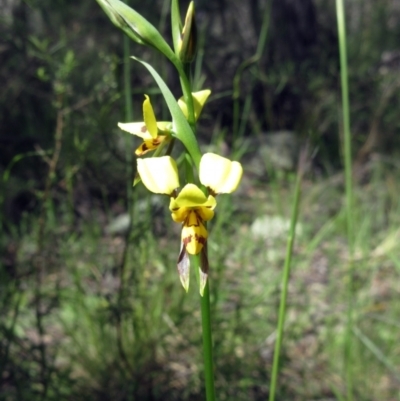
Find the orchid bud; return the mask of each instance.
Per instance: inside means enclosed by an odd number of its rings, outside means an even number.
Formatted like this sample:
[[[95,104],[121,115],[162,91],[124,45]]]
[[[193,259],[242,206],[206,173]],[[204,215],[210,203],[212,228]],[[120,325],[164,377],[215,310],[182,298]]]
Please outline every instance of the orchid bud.
[[[197,28],[195,18],[194,2],[192,1],[189,5],[186,16],[184,25],[179,42],[178,49],[179,47],[179,56],[180,60],[184,63],[191,63],[194,59],[196,54],[197,48]]]

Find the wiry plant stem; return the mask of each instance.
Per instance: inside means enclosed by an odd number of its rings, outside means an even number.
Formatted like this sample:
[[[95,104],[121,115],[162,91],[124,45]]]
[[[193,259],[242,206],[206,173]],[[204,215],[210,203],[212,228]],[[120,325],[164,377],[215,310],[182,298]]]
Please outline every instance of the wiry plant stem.
[[[307,148],[305,148],[302,153],[300,159],[299,166],[294,194],[294,198],[287,244],[285,262],[282,283],[280,304],[278,322],[276,332],[276,338],[272,371],[270,386],[269,401],[274,401],[276,391],[279,367],[279,361],[284,329],[284,325],[286,313],[286,306],[288,287],[294,243],[301,195],[301,185],[306,163],[306,160],[308,155]]]
[[[204,358],[205,376],[206,398],[207,401],[216,401],[215,390],[214,377],[213,356],[213,352],[211,322],[210,303],[209,280],[207,280],[203,295],[201,298],[202,329]]]
[[[345,16],[343,0],[336,0],[336,5],[340,60],[340,68],[342,96],[342,104],[344,143],[345,184],[346,190],[346,205],[347,227],[347,232],[349,252],[349,280],[348,303],[348,310],[346,336],[344,355],[344,360],[346,373],[347,395],[348,401],[353,401],[353,385],[352,362],[351,352],[352,348],[353,306],[354,297],[353,284],[353,270],[354,242],[354,214],[353,199],[352,166],[351,137],[350,128],[349,98],[348,85],[347,56]]]

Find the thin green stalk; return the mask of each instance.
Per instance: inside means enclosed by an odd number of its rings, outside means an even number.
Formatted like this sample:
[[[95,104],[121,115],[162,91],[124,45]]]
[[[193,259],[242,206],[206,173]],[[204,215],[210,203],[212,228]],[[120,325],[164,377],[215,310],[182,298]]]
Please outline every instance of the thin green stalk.
[[[206,395],[206,401],[216,401],[214,378],[213,355],[212,335],[211,326],[210,298],[209,285],[209,277],[204,289],[203,296],[200,296],[201,302],[202,328],[203,346],[204,368]],[[198,283],[200,286],[200,280],[199,267],[201,263],[200,255],[190,255],[190,260],[191,266],[195,268],[198,279]],[[181,78],[181,82],[183,93],[188,92],[193,104],[193,99],[191,93],[192,89],[190,79],[185,80]],[[187,168],[185,173],[187,182],[194,182],[193,169],[186,163]],[[194,107],[192,110],[188,110],[189,118],[192,111],[193,115],[193,124],[191,124],[194,134],[196,131],[194,116]],[[187,63],[185,67],[185,78],[190,77],[190,67]]]
[[[130,47],[130,40],[125,34],[123,38],[124,54],[124,93],[125,115],[126,121],[129,122],[133,120],[132,90],[131,89],[131,70]],[[133,187],[132,183],[133,171],[133,157],[131,136],[126,134],[125,139],[126,146],[125,150],[126,154],[126,173],[128,178],[127,183],[127,205],[132,223],[133,217]]]
[[[209,281],[208,279],[201,300],[202,327],[203,343],[204,362],[205,374],[206,398],[207,401],[216,401],[215,390],[214,378],[213,357],[213,352],[211,324],[210,302]]]
[[[397,368],[374,342],[367,336],[356,326],[354,326],[353,331],[354,333],[368,350],[375,356],[377,360],[383,364],[391,374],[393,378],[398,383],[400,383],[400,376],[399,372]]]
[[[196,134],[196,125],[194,113],[194,106],[192,92],[191,69],[190,63],[184,63],[182,69],[182,75],[180,72],[180,77],[181,85],[183,93],[188,109],[188,122],[192,129],[194,134]]]
[[[193,171],[193,166],[189,153],[187,153],[186,151],[184,160],[185,166],[185,173],[186,183],[194,183],[195,181]]]
[[[233,92],[232,96],[233,100],[233,144],[239,137],[239,122],[240,118],[239,114],[240,104],[239,106],[240,92],[240,83],[242,75],[246,69],[259,61],[263,53],[265,47],[270,21],[271,7],[272,1],[270,1],[265,8],[263,20],[260,34],[255,54],[249,58],[243,61],[236,72],[233,81]]]
[[[349,276],[348,311],[344,356],[344,360],[346,373],[347,395],[348,401],[353,401],[353,376],[351,362],[353,315],[353,304],[354,300],[353,287],[353,263],[352,263],[354,252],[354,223],[353,218],[354,214],[353,207],[352,163],[349,103],[347,60],[346,32],[345,17],[343,0],[336,0],[336,6],[338,30],[341,76],[342,100],[343,127],[344,139],[344,153],[345,175],[346,199],[347,227],[347,232],[350,264],[349,269],[350,278]]]
[[[132,95],[130,79],[131,72],[130,51],[130,40],[125,34],[123,38],[124,52],[124,93],[125,111],[125,115],[126,121],[132,121],[133,117]],[[132,163],[133,157],[131,149],[131,137],[128,135],[126,136],[127,140],[126,154],[127,162],[127,172],[132,174]],[[132,184],[131,182],[127,184],[128,194],[132,194]]]
[[[200,296],[201,304],[203,350],[204,370],[206,394],[206,401],[216,401],[214,378],[213,353],[212,333],[211,326],[210,296],[209,287],[209,279],[208,277],[202,296]],[[195,269],[198,285],[200,284],[200,279],[199,268],[201,261],[200,255],[189,255],[191,267]],[[193,170],[190,168],[186,168],[186,178],[188,182],[193,182]]]
[[[347,63],[345,17],[344,15],[343,0],[336,0],[337,12],[338,27],[339,39],[340,62],[341,72],[342,102],[343,125],[344,141],[344,156],[345,170],[346,192],[347,216],[347,222],[348,236],[350,251],[353,252],[354,242],[353,206],[352,166],[351,136],[350,127],[349,99]]]
[[[132,229],[134,215],[133,214],[134,211],[133,206],[133,156],[132,151],[131,136],[127,135],[126,134],[125,139],[126,146],[125,147],[127,185],[126,188],[126,201],[129,218],[129,226],[125,236],[124,250],[119,273],[120,277],[119,300],[120,305],[122,305],[125,292],[125,284],[129,258],[129,241]],[[124,34],[123,41],[123,50],[124,54],[123,61],[123,78],[125,113],[125,118],[127,122],[132,121],[133,117],[132,97],[130,77],[131,70],[130,69],[130,39]],[[132,367],[129,361],[124,348],[123,333],[123,322],[120,314],[119,313],[116,327],[117,333],[117,344],[120,356],[126,367],[129,372],[133,371]]]
[[[195,133],[195,125],[194,108],[193,99],[191,94],[192,86],[190,80],[190,74],[187,72],[190,71],[190,64],[182,63],[179,59],[179,52],[178,47],[179,40],[181,33],[182,27],[182,23],[180,15],[179,4],[179,0],[171,0],[171,19],[172,35],[174,47],[176,58],[173,63],[177,70],[179,75],[182,90],[183,94],[188,110],[188,114],[187,119],[189,124]]]
[[[194,132],[195,132],[195,124],[194,109],[193,98],[191,92],[191,87],[189,75],[187,75],[187,68],[183,67],[181,68],[183,69],[179,70],[178,69],[180,78],[181,86],[186,104],[188,109],[188,121]]]
[[[214,378],[213,349],[212,337],[211,322],[210,297],[209,284],[209,278],[207,282],[204,288],[203,296],[200,296],[201,307],[202,325],[203,350],[204,370],[204,374],[206,393],[206,401],[216,401]],[[190,255],[190,262],[192,269],[194,266],[198,283],[200,283],[199,271],[200,261],[201,260],[200,255]]]
[[[296,225],[298,216],[301,193],[301,185],[304,168],[304,160],[307,153],[305,150],[302,157],[303,161],[300,161],[299,170],[297,177],[294,193],[294,199],[291,218],[290,227],[287,244],[285,262],[282,283],[281,295],[277,328],[276,333],[276,338],[272,371],[270,386],[269,401],[274,401],[275,397],[279,367],[279,362],[282,340],[284,332],[284,325],[286,313],[286,306],[288,287],[293,249],[295,238]]]

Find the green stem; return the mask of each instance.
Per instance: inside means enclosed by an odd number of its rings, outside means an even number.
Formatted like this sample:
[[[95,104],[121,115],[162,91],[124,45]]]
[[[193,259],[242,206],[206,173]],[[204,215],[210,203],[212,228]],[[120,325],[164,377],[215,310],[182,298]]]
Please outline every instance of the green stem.
[[[274,401],[275,399],[279,366],[279,360],[283,335],[285,318],[288,287],[293,249],[295,237],[295,232],[298,215],[301,192],[301,185],[303,173],[300,166],[295,188],[295,195],[291,217],[290,228],[287,245],[284,269],[282,281],[282,288],[279,311],[276,340],[275,344],[273,364],[270,386],[269,401]]]
[[[119,271],[120,281],[120,285],[118,297],[120,311],[125,293],[125,285],[129,259],[129,245],[133,222],[134,218],[133,213],[133,187],[132,183],[133,179],[133,156],[131,139],[131,135],[126,135],[125,140],[126,174],[127,178],[126,195],[126,202],[128,213],[130,218],[129,222],[129,226],[124,239],[124,246],[122,258]],[[130,44],[128,36],[124,35],[123,40],[123,49],[124,53],[123,62],[123,82],[124,94],[125,116],[125,120],[129,122],[133,119],[132,97],[130,77]],[[119,312],[116,326],[117,336],[117,345],[120,356],[128,372],[132,373],[133,370],[124,348],[123,329],[123,318]]]
[[[354,300],[353,287],[353,266],[352,262],[354,253],[354,217],[352,174],[352,161],[351,142],[348,83],[346,34],[345,17],[343,0],[336,0],[336,6],[338,30],[341,76],[342,100],[344,143],[345,182],[346,194],[347,233],[350,259],[348,297],[348,310],[344,356],[346,374],[347,394],[348,401],[353,400],[353,377],[351,365],[351,360],[353,317],[353,304]]]
[[[188,122],[195,137],[196,134],[196,122],[194,112],[194,106],[192,93],[191,82],[191,68],[189,63],[185,63],[183,66],[183,70],[184,74],[181,77],[181,84],[184,95],[185,101],[188,107]],[[194,182],[193,178],[187,182]],[[197,169],[200,166],[196,165]]]
[[[213,351],[211,325],[210,299],[209,286],[209,277],[204,289],[203,296],[200,296],[201,302],[202,327],[203,345],[204,369],[206,393],[206,401],[216,401],[214,379],[213,356]],[[190,80],[190,66],[186,64],[180,73],[181,82],[182,88],[188,108],[188,121],[194,133],[196,132],[196,122],[194,116],[194,112],[191,83]],[[201,260],[200,255],[190,255],[190,265],[195,269],[198,280],[198,284],[200,285],[200,279],[199,268],[201,264]],[[190,161],[187,159],[185,174],[187,182],[193,182],[194,180],[192,167]],[[197,169],[200,166],[196,165]]]
[[[345,21],[343,5],[343,0],[337,0],[337,17],[338,21],[339,43],[341,74],[343,120],[344,142],[344,156],[345,168],[346,190],[347,216],[347,223],[350,251],[353,252],[354,240],[353,242],[354,229],[352,208],[353,208],[352,172],[352,162],[351,139],[350,124],[348,78],[346,44],[346,36]]]
[[[123,259],[121,265],[120,279],[121,281],[120,296],[123,296],[124,287],[126,270],[126,266],[128,262],[128,257],[129,239],[131,232],[133,217],[133,187],[132,183],[133,179],[133,157],[131,136],[126,134],[125,139],[126,174],[127,178],[126,189],[126,199],[127,207],[130,218],[130,222],[125,241],[125,247],[123,255]],[[124,61],[123,68],[123,78],[125,113],[125,118],[127,122],[132,121],[133,117],[132,97],[130,77],[131,70],[130,69],[130,39],[124,34],[123,41]]]
[[[185,169],[185,173],[186,183],[195,183],[195,181],[193,171],[193,166],[192,161],[190,157],[189,153],[186,152],[185,155],[184,163]]]
[[[201,298],[202,329],[203,341],[204,366],[205,370],[206,401],[216,401],[215,390],[214,378],[213,357],[213,353],[211,325],[210,300],[209,283],[209,278],[205,286],[203,296],[199,298]]]
[[[171,0],[171,17],[172,35],[175,54],[171,61],[174,65],[178,72],[182,89],[183,94],[188,110],[188,122],[192,129],[195,134],[195,123],[193,98],[191,93],[192,89],[190,78],[190,63],[182,63],[179,58],[179,53],[178,46],[179,38],[181,34],[182,26],[182,22],[180,17],[179,2],[178,0]]]
[[[132,96],[131,86],[130,79],[131,70],[130,65],[130,42],[128,37],[124,35],[123,39],[124,49],[124,91],[125,111],[125,115],[126,121],[132,121],[133,117]],[[132,157],[131,146],[127,146],[126,156],[132,160]],[[129,141],[128,144],[131,145],[131,141]],[[129,138],[129,135],[125,137]],[[132,187],[130,184],[130,188]]]
[[[193,99],[191,91],[191,86],[188,73],[187,75],[187,68],[183,67],[180,69],[178,69],[183,94],[188,111],[188,122],[192,129],[195,135],[196,129],[194,111],[194,106]]]

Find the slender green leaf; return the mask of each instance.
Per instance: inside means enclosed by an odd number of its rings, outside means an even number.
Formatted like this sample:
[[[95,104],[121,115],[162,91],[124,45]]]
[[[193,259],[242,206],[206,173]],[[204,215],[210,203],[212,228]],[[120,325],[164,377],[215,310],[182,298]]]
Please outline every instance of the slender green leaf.
[[[341,394],[339,390],[335,385],[331,383],[330,386],[331,389],[338,401],[346,401],[346,398],[343,396]]]
[[[286,252],[282,282],[281,294],[277,327],[276,332],[276,338],[272,370],[270,384],[269,401],[275,401],[275,396],[277,388],[279,368],[280,355],[284,331],[284,326],[286,315],[286,309],[288,289],[291,268],[291,264],[296,231],[296,226],[298,218],[301,195],[301,189],[303,176],[305,171],[306,161],[308,157],[308,149],[306,146],[303,150],[300,156],[297,177],[294,192],[294,198],[290,223],[290,227],[287,242]]]
[[[400,373],[396,367],[372,340],[363,333],[361,331],[357,326],[353,326],[353,332],[360,340],[367,349],[387,368],[396,380],[396,381],[400,383]]]
[[[344,365],[346,372],[346,379],[347,397],[348,401],[354,401],[354,395],[353,348],[352,329],[354,325],[354,305],[355,301],[354,280],[354,264],[353,262],[355,249],[354,210],[354,203],[352,171],[352,159],[350,121],[350,107],[348,83],[347,52],[347,43],[345,17],[344,0],[336,0],[336,8],[338,33],[340,64],[341,87],[342,93],[342,111],[344,142],[345,185],[346,199],[347,231],[347,239],[350,257],[349,270],[348,293],[347,319],[346,328],[346,338],[344,352]]]

